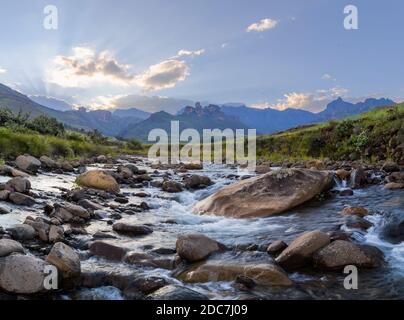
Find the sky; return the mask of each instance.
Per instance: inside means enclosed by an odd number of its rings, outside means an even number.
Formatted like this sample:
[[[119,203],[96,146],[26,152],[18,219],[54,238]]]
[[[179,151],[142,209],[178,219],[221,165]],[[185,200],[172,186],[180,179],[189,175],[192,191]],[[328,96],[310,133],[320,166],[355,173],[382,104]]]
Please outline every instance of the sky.
[[[156,111],[160,109],[172,112],[186,101],[204,101],[215,103],[241,102],[256,108],[270,107],[279,109],[296,108],[317,112],[322,110],[328,102],[340,96],[352,101],[372,97],[387,97],[397,101],[404,100],[404,25],[402,21],[404,2],[397,0],[373,1],[331,0],[98,0],[2,0],[0,11],[0,82],[29,95],[47,96],[94,109],[101,108],[136,107],[139,103],[145,111]],[[344,7],[353,4],[358,10],[358,29],[348,31],[344,26]],[[46,29],[43,24],[55,26],[54,9],[57,8],[57,29]],[[43,12],[48,5],[52,5],[52,11]],[[140,103],[149,99],[154,103]]]

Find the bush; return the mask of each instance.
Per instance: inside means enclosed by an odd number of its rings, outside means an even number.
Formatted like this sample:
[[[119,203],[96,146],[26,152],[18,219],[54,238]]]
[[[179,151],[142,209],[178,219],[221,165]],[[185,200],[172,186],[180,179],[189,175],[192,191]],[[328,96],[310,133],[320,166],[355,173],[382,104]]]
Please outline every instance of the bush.
[[[131,150],[142,150],[143,146],[141,142],[135,139],[132,139],[127,142],[127,148]]]
[[[59,136],[63,134],[65,130],[63,124],[59,122],[54,118],[53,118],[43,115],[40,116],[27,123],[27,127],[39,133],[48,135]]]

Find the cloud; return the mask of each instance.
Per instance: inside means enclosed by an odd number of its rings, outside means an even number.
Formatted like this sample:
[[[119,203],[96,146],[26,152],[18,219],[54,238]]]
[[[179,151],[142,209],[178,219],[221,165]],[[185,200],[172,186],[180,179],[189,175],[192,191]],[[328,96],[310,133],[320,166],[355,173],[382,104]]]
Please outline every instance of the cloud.
[[[154,91],[164,89],[172,88],[176,86],[178,82],[184,81],[189,74],[189,68],[185,62],[178,60],[174,59],[170,59],[161,62],[157,64],[150,66],[148,70],[137,76],[136,75],[135,83],[145,91]]]
[[[184,50],[179,50],[176,57],[191,56],[189,57],[199,56],[205,53],[205,49],[202,49],[194,51]]]
[[[336,81],[336,78],[332,77],[330,74],[326,73],[322,75],[321,79],[325,80]]]
[[[48,82],[57,84],[63,87],[86,87],[96,83],[106,83],[122,85],[129,85],[135,76],[130,73],[131,65],[119,63],[112,55],[109,51],[104,51],[98,54],[90,48],[84,47],[74,47],[72,56],[66,56],[60,55],[55,57],[53,68],[48,70],[47,77]]]
[[[263,19],[258,22],[254,23],[249,26],[248,27],[246,31],[249,32],[263,32],[270,29],[275,28],[278,24],[278,22],[279,21],[267,18],[265,19]]]
[[[329,102],[339,97],[347,96],[348,90],[344,88],[338,87],[334,87],[329,89],[324,89],[318,90],[313,93],[307,92],[293,92],[285,94],[284,96],[275,103],[264,102],[252,104],[251,107],[263,109],[267,108],[271,108],[279,110],[284,110],[289,108],[300,109],[309,111],[314,112],[318,112],[323,110]]]
[[[0,74],[4,74],[8,71],[6,69],[0,67]]]

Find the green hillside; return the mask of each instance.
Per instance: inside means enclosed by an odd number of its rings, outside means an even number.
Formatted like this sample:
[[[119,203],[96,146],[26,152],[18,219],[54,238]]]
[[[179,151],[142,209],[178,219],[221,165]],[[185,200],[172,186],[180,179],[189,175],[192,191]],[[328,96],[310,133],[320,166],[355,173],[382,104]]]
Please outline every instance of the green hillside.
[[[258,158],[276,161],[285,160],[321,159],[326,158],[333,160],[356,160],[360,159],[372,162],[389,159],[399,162],[404,162],[404,104],[400,104],[394,107],[387,107],[378,109],[356,116],[350,117],[340,121],[333,121],[311,126],[301,127],[271,135],[257,137],[257,154]]]

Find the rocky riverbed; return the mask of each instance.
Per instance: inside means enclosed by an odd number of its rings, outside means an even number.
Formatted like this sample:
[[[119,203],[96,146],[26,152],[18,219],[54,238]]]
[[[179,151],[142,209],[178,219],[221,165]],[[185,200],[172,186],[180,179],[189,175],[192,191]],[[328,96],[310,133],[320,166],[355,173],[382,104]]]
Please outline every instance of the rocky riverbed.
[[[0,299],[15,299],[20,297],[35,299],[404,299],[404,171],[398,164],[387,162],[369,166],[358,163],[321,161],[286,163],[260,163],[256,173],[245,173],[235,166],[213,165],[200,166],[188,164],[172,166],[156,165],[143,158],[124,156],[114,159],[103,156],[83,161],[57,162],[46,157],[39,159],[21,155],[14,161],[0,167]],[[359,290],[346,290],[343,285],[344,278],[343,267],[350,263],[359,268]],[[43,269],[48,265],[55,265],[59,271],[58,290],[45,290]],[[241,220],[238,216],[237,205],[242,209]],[[282,203],[274,204],[281,197]]]

